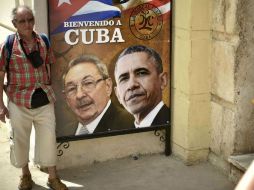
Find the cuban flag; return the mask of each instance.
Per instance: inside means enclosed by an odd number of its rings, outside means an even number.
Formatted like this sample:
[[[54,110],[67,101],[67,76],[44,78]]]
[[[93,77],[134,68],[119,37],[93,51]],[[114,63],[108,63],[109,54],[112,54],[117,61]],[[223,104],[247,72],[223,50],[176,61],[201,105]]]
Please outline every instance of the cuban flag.
[[[66,31],[68,29],[64,27],[64,22],[90,21],[98,21],[103,20],[110,19],[114,17],[120,17],[121,13],[120,9],[115,6],[113,6],[112,0],[49,0],[50,32],[51,34],[55,34]]]

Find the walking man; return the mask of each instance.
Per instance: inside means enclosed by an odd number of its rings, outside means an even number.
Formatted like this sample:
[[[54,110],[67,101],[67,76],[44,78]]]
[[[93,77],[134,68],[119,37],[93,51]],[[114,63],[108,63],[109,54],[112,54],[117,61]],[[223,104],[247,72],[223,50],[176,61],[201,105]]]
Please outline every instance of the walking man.
[[[5,123],[5,117],[10,118],[11,132],[10,158],[12,165],[18,168],[22,168],[22,172],[19,186],[19,190],[28,190],[32,189],[33,183],[30,171],[28,166],[29,160],[29,143],[32,125],[34,125],[35,131],[35,163],[48,168],[49,176],[47,184],[51,189],[58,190],[69,190],[60,180],[57,175],[56,168],[56,150],[55,121],[54,108],[55,96],[53,90],[50,85],[50,81],[49,74],[47,70],[47,65],[54,63],[54,59],[52,51],[47,45],[40,35],[37,34],[34,30],[35,19],[32,10],[26,6],[18,6],[12,10],[12,22],[17,31],[14,38],[12,46],[12,50],[9,61],[7,60],[8,54],[7,42],[1,46],[0,57],[0,120]],[[4,106],[3,97],[4,77],[7,73],[7,82],[6,93],[8,97],[8,106]]]

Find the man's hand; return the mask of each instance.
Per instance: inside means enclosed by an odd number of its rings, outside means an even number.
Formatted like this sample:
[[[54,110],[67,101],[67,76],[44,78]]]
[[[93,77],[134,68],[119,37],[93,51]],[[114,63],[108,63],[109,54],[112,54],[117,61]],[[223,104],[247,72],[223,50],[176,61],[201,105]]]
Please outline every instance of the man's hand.
[[[7,108],[5,107],[7,106],[2,105],[4,106],[0,106],[0,120],[4,123],[6,123],[5,117],[9,118],[9,112]]]

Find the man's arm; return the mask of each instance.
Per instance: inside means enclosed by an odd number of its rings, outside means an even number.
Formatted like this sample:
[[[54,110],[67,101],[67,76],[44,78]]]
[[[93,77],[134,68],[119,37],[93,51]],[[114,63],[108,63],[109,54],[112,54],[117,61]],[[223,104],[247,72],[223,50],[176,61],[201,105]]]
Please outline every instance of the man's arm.
[[[0,71],[0,120],[5,123],[6,122],[5,119],[5,115],[8,119],[9,117],[9,112],[5,105],[4,104],[3,97],[4,81],[5,72],[4,71]]]

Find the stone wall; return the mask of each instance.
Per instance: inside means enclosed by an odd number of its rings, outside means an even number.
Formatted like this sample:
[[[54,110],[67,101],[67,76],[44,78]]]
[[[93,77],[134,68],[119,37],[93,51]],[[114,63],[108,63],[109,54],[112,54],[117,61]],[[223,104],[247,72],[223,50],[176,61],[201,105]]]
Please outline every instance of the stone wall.
[[[217,0],[213,2],[212,43],[212,98],[211,107],[212,111],[211,118],[212,125],[211,132],[211,152],[223,161],[227,161],[229,155],[236,155],[254,152],[254,115],[252,99],[254,98],[254,90],[253,86],[254,82],[254,74],[253,76],[254,66],[253,62],[254,58],[253,48],[254,50],[254,42],[253,31],[254,17],[253,12],[254,6],[254,2],[250,0]]]
[[[236,120],[236,129],[234,149],[234,154],[247,153],[254,153],[254,105],[251,101],[254,97],[254,63],[254,37],[253,32],[254,20],[254,16],[253,12],[254,8],[254,0],[242,0],[238,2],[237,20],[238,24],[240,41],[239,46],[236,53],[236,62],[235,73],[236,87],[235,91],[236,97],[236,107],[237,111]]]
[[[238,110],[237,91],[237,53],[239,45],[239,29],[237,23],[237,19],[236,15],[238,7],[238,0],[214,0],[213,3],[212,29],[211,74],[211,142],[210,147],[211,151],[209,159],[224,170],[229,170],[227,162],[228,156],[235,153],[237,129],[238,128],[237,121]]]

